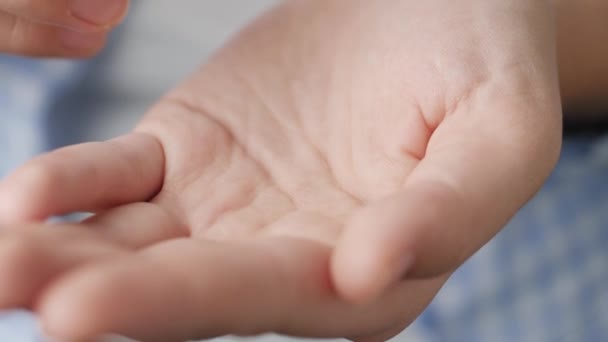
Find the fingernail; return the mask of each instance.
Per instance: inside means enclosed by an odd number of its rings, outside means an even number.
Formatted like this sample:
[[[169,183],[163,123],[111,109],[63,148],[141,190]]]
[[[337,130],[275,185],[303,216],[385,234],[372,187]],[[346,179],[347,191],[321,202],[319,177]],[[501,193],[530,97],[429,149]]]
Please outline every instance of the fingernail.
[[[67,29],[61,29],[59,32],[59,37],[61,41],[65,47],[71,50],[86,51],[96,49],[101,46],[103,40],[106,34],[102,33],[88,33],[75,31]]]
[[[86,22],[97,25],[109,25],[114,23],[120,19],[126,11],[128,0],[72,0],[70,9],[73,16]]]

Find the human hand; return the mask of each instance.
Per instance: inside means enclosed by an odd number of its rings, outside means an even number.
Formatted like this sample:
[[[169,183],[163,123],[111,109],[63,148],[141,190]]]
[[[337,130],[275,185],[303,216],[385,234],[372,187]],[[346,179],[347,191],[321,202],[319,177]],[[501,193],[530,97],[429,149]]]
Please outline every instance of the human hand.
[[[244,31],[189,80],[162,99],[131,134],[108,142],[72,146],[34,159],[0,184],[0,219],[18,229],[5,233],[0,243],[0,307],[28,306],[38,312],[47,331],[65,339],[82,339],[109,331],[148,341],[180,340],[229,334],[252,334],[270,331],[301,336],[346,337],[359,341],[384,341],[411,323],[423,310],[455,268],[493,236],[538,189],[552,169],[559,153],[561,130],[560,103],[556,70],[552,8],[543,1],[433,1],[297,0],[284,2]],[[81,225],[52,229],[29,225],[52,215],[88,210],[98,214]]]
[[[90,56],[98,52],[104,45],[107,32],[119,23],[126,13],[128,5],[128,0],[21,0],[0,0],[0,52],[23,55],[35,56],[84,57]]]

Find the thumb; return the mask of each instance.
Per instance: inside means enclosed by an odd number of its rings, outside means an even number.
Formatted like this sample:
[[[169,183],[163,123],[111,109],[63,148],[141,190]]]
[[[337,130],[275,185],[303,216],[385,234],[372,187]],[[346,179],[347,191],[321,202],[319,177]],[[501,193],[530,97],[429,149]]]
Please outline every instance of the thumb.
[[[452,272],[497,233],[520,208],[537,192],[557,161],[561,139],[561,122],[558,115],[540,115],[538,122],[524,122],[519,128],[500,120],[488,122],[471,117],[458,121],[448,119],[444,126],[438,128],[428,145],[427,154],[409,176],[403,188],[389,197],[370,204],[355,215],[338,244],[332,259],[332,275],[337,291],[350,301],[366,301],[372,299],[404,278],[428,278]]]

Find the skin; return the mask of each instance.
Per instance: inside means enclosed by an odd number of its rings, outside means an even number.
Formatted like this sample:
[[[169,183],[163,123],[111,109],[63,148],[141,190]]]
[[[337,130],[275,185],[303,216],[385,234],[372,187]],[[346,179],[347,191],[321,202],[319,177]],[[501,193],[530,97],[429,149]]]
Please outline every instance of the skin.
[[[127,12],[128,0],[114,0],[110,1],[98,0],[0,0],[0,52],[4,52],[30,56],[79,57],[88,57],[98,53],[105,44],[107,33],[120,22]]]
[[[569,111],[570,119],[578,119],[582,120],[597,119],[600,113],[606,113],[608,109],[608,60],[608,33],[608,2],[600,0],[585,0],[577,1],[559,0],[558,5],[558,47],[560,71],[560,78],[564,105]]]
[[[0,243],[0,308],[29,307],[38,313],[47,332],[64,339],[78,340],[113,331],[145,341],[181,340],[232,334],[250,335],[270,331],[300,336],[345,337],[358,341],[384,341],[407,327],[424,309],[450,275],[467,258],[491,238],[539,188],[556,163],[561,143],[561,109],[556,51],[557,33],[553,2],[521,0],[418,1],[412,0],[291,0],[278,5],[235,37],[192,77],[160,100],[131,134],[111,141],[68,147],[34,159],[0,183],[0,218],[5,226]],[[48,216],[77,211],[91,211],[97,214],[79,225],[48,228],[39,224]]]

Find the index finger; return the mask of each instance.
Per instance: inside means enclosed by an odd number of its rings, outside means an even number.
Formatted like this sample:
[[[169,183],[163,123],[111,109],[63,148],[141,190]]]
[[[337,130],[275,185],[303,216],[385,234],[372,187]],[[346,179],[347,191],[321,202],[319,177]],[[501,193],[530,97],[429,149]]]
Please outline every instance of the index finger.
[[[64,148],[36,158],[19,169],[0,183],[0,222],[5,224],[12,223],[40,221],[54,215],[60,215],[80,211],[94,211],[133,202],[147,201],[161,189],[164,176],[164,153],[160,142],[150,135],[133,133],[110,141],[81,144]]]

